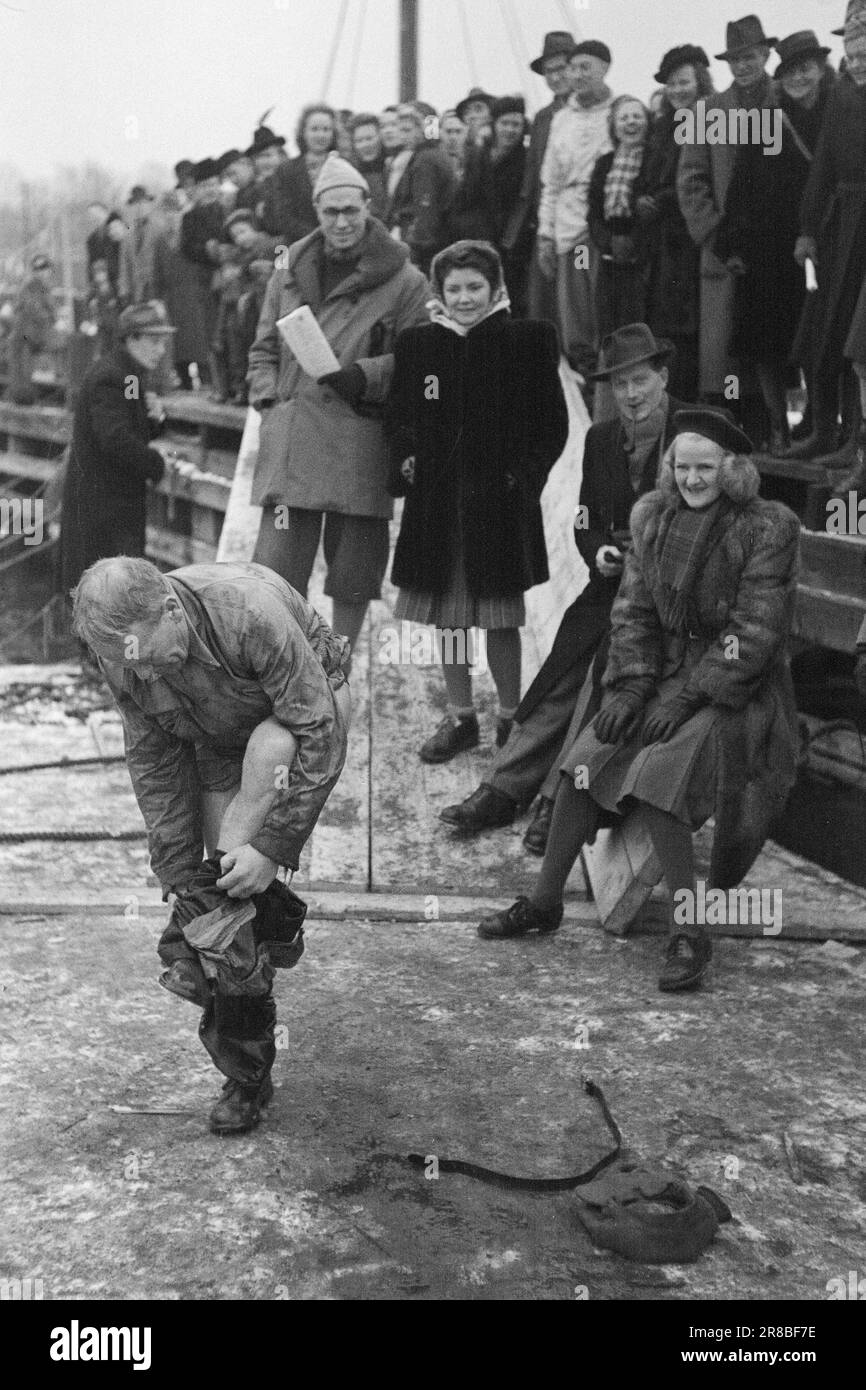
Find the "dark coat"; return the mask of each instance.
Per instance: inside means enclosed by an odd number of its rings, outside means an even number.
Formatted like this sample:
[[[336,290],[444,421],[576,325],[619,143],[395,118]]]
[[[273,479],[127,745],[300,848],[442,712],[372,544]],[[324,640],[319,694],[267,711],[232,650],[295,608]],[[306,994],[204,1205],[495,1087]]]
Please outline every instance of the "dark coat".
[[[197,304],[193,332],[189,335],[194,341],[184,344],[187,351],[195,346],[196,352],[188,360],[207,362],[216,323],[217,301],[213,289],[213,280],[217,262],[207,248],[208,241],[221,241],[223,231],[224,211],[220,203],[211,203],[192,207],[184,215],[181,222],[180,253],[187,264],[188,272],[187,283],[195,297]]]
[[[506,250],[517,248],[524,237],[531,243],[535,236],[541,183],[541,169],[553,118],[556,113],[565,103],[565,97],[555,100],[537,112],[532,124],[522,183],[519,195],[514,204],[502,234],[502,244]]]
[[[828,100],[825,117],[801,207],[801,232],[816,239],[818,247],[817,287],[807,329],[805,319],[794,349],[797,361],[809,364],[814,372],[836,374],[842,367],[843,348],[866,271],[866,88],[857,88],[849,79],[838,80]]]
[[[356,166],[369,185],[370,191],[370,210],[373,216],[382,221],[386,219],[389,200],[387,190],[386,155],[382,153],[374,159],[366,162],[359,160],[355,161]]]
[[[173,359],[176,363],[207,362],[210,348],[204,296],[209,293],[209,271],[202,274],[202,268],[182,255],[175,238],[166,231],[160,237],[155,248],[154,269],[156,297],[165,303],[170,322],[178,329],[173,341]]]
[[[795,779],[798,741],[796,708],[786,648],[795,606],[800,525],[796,516],[780,503],[758,498],[759,475],[750,460],[739,458],[723,467],[722,487],[731,502],[717,543],[707,554],[690,599],[690,621],[701,656],[691,670],[681,694],[701,696],[719,711],[720,760],[714,794],[716,822],[710,878],[712,885],[727,889],[741,880],[759,852],[773,818],[781,812]],[[677,673],[685,660],[687,640],[663,626],[664,595],[658,560],[659,548],[680,498],[669,465],[660,474],[660,487],[637,501],[631,515],[632,544],[612,612],[612,632],[603,685],[614,692],[620,683],[643,684],[649,700],[660,682]],[[739,640],[735,657],[731,656],[730,638]]]
[[[804,271],[792,258],[799,231],[799,208],[811,166],[792,133],[792,127],[807,151],[814,153],[835,75],[829,68],[822,80],[816,105],[809,111],[780,92],[779,105],[786,119],[782,127],[782,144],[778,154],[766,156],[761,145],[741,144],[727,193],[724,214],[715,234],[715,249],[722,261],[738,255],[746,265],[746,274],[736,278],[733,327],[730,349],[735,356],[761,361],[790,356],[806,296]]]
[[[569,418],[558,373],[558,347],[554,326],[539,321],[513,321],[505,310],[484,319],[464,337],[435,322],[409,329],[396,340],[394,377],[386,414],[391,460],[389,491],[407,497],[390,577],[400,587],[436,594],[447,590],[455,557],[448,542],[453,540],[457,516],[469,592],[477,598],[516,595],[550,577],[539,501],[548,473],[566,445]],[[406,484],[399,467],[410,454],[415,456],[414,483]]]
[[[646,282],[646,320],[656,336],[693,337],[698,333],[699,317],[700,251],[691,237],[680,208],[676,187],[677,173],[682,147],[674,138],[673,110],[655,121],[649,135],[647,158],[635,184],[635,198],[648,195],[654,198],[657,208],[655,217],[639,224],[637,235],[639,257],[644,267]]]
[[[386,222],[389,228],[399,228],[401,239],[408,246],[413,262],[426,271],[433,256],[447,244],[449,239],[449,216],[456,190],[456,180],[450,163],[438,146],[427,144],[416,149],[407,164],[392,196]]]
[[[98,260],[106,261],[108,275],[113,289],[117,292],[119,277],[120,253],[120,244],[108,236],[107,223],[90,233],[86,242],[88,266],[88,276],[92,273],[93,264]]]
[[[270,235],[279,237],[287,246],[301,239],[317,228],[318,222],[313,203],[313,189],[304,155],[302,154],[279,166],[263,185],[261,202],[260,219],[263,230]]]
[[[70,590],[90,563],[115,554],[144,555],[145,547],[146,481],[158,482],[165,468],[161,454],[149,444],[161,428],[148,418],[145,396],[146,380],[142,369],[122,346],[97,361],[86,374],[77,401],[69,461],[65,480],[62,503],[60,581],[63,592]]]
[[[576,546],[589,571],[589,582],[564,613],[550,652],[523,698],[516,714],[517,721],[522,723],[529,717],[564,673],[597,648],[609,624],[611,608],[618,589],[619,578],[604,578],[596,568],[596,556],[601,546],[611,543],[611,532],[627,529],[635,498],[654,488],[659,465],[659,450],[653,449],[646,462],[637,495],[631,485],[623,425],[618,417],[590,427],[585,438],[579,505],[586,510],[581,515],[589,524],[573,528]],[[662,447],[666,448],[673,436],[673,418],[676,411],[685,408],[685,403],[670,396]]]
[[[614,159],[615,151],[609,151],[598,158],[588,188],[588,224],[591,237],[600,254],[595,296],[598,334],[600,338],[625,324],[644,320],[644,269],[638,260],[635,246],[633,259],[627,262],[614,262],[611,258],[613,236],[626,236],[634,238],[637,226],[634,216],[606,218],[604,211],[605,184]],[[646,166],[648,147],[644,146],[643,160],[637,178]]]

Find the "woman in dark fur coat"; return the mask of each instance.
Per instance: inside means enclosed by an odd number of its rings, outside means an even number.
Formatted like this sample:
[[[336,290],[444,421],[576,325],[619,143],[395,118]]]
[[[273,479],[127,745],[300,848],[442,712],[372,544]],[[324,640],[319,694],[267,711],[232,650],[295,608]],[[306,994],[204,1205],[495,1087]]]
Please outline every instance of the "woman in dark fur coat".
[[[651,836],[671,898],[671,924],[660,988],[667,991],[697,988],[711,956],[706,926],[682,913],[683,889],[694,905],[696,890],[691,832],[716,816],[710,882],[723,890],[737,884],[757,857],[772,818],[781,811],[795,778],[797,720],[786,650],[796,592],[799,521],[784,505],[758,498],[759,476],[750,458],[751,444],[726,411],[693,408],[675,415],[676,435],[664,458],[657,489],[638,500],[631,514],[632,544],[615,604],[601,708],[592,720],[592,678],[582,693],[585,719],[576,714],[577,739],[564,759],[547,850],[534,893],[480,923],[481,936],[504,937],[557,930],[562,917],[564,884],[578,853],[608,817],[639,809]]]
[[[444,762],[479,743],[478,721],[472,698],[468,629],[485,630],[489,660],[500,703],[496,744],[505,743],[520,696],[521,645],[519,629],[525,620],[523,591],[549,578],[540,496],[549,472],[565,446],[568,433],[567,409],[559,378],[557,336],[551,323],[511,320],[500,258],[490,243],[464,240],[444,249],[433,261],[432,278],[441,298],[430,305],[432,322],[405,330],[395,343],[395,370],[386,415],[391,457],[390,491],[406,498],[391,576],[400,591],[394,617],[437,627],[455,635],[441,653],[450,712],[419,752],[425,762]]]

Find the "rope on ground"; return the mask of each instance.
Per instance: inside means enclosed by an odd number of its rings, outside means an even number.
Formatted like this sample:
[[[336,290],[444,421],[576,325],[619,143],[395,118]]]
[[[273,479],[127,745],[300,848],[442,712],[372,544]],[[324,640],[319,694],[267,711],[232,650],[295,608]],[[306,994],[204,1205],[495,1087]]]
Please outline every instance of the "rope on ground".
[[[102,829],[83,831],[33,829],[32,831],[0,832],[0,844],[18,844],[34,841],[69,842],[126,841],[146,840],[148,834],[144,829],[138,830],[111,831]]]
[[[125,763],[125,755],[95,755],[91,757],[72,759],[61,759],[50,762],[43,762],[13,766],[0,767],[0,776],[50,769],[66,769],[97,764],[102,765]]]

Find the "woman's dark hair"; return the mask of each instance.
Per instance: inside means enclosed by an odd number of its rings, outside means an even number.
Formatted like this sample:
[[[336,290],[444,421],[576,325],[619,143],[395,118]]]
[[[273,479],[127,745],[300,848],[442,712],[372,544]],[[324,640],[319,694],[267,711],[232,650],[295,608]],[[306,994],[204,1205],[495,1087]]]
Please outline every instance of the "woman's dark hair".
[[[368,125],[374,125],[378,131],[381,128],[379,116],[371,113],[360,113],[352,116],[347,123],[347,129],[350,133],[354,133],[357,128]]]
[[[306,106],[301,111],[295,131],[295,138],[298,149],[304,155],[307,151],[307,146],[305,134],[305,127],[308,120],[315,114],[324,114],[331,118],[333,129],[332,140],[330,150],[336,149],[337,123],[337,116],[335,110],[326,104],[320,103],[314,103]]]
[[[498,252],[490,242],[473,240],[460,240],[445,248],[434,258],[430,271],[440,297],[444,292],[444,282],[448,274],[453,270],[474,269],[484,276],[494,293],[502,286],[503,280],[502,263]]]
[[[697,98],[706,98],[716,93],[709,68],[700,63],[688,63],[681,66],[691,66],[697,79]],[[661,115],[670,115],[675,110],[665,93],[661,105]]]

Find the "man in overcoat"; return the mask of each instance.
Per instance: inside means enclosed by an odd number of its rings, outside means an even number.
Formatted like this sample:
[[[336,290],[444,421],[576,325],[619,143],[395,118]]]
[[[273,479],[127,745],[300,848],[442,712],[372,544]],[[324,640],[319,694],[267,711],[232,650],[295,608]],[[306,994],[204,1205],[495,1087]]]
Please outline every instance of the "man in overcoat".
[[[702,398],[724,404],[726,378],[736,373],[736,365],[727,353],[733,322],[735,280],[713,248],[714,234],[723,216],[727,191],[735,167],[738,148],[736,143],[694,143],[684,143],[677,173],[677,191],[680,208],[693,241],[701,248],[699,385]],[[725,52],[715,56],[728,62],[733,78],[732,86],[706,100],[707,112],[722,111],[726,118],[728,111],[775,107],[777,101],[775,85],[765,70],[775,38],[765,36],[759,18],[750,15],[727,24]],[[742,380],[739,400],[745,394]],[[755,394],[754,382],[749,384],[751,394]]]
[[[288,248],[286,268],[277,268],[269,281],[256,338],[249,355],[249,400],[262,414],[260,445],[251,501],[265,509],[253,559],[274,569],[305,595],[324,524],[324,547],[328,570],[324,593],[334,598],[333,629],[355,644],[370,600],[379,597],[388,556],[392,502],[387,490],[387,453],[382,416],[393,370],[393,342],[401,330],[427,320],[428,281],[369,211],[369,189],[362,175],[342,157],[331,153],[321,171],[313,193],[320,228]],[[280,335],[276,321],[302,305],[309,305],[341,368],[317,380],[306,374]]]
[[[599,379],[611,380],[617,417],[590,427],[585,438],[580,500],[575,516],[574,542],[590,573],[589,583],[564,614],[550,652],[518,708],[515,728],[484,781],[464,802],[444,808],[440,819],[466,833],[507,825],[541,791],[536,814],[523,839],[527,849],[536,854],[544,853],[559,776],[559,756],[588,668],[609,627],[610,613],[621,575],[629,514],[637,497],[653,488],[663,452],[673,435],[673,414],[683,406],[666,392],[671,343],[655,339],[647,325],[633,323],[615,331],[604,341]]]
[[[9,340],[9,398],[18,404],[35,404],[37,393],[33,383],[33,373],[37,355],[47,348],[56,320],[50,289],[54,268],[48,257],[38,253],[30,261],[31,276],[24,282],[16,301]]]

